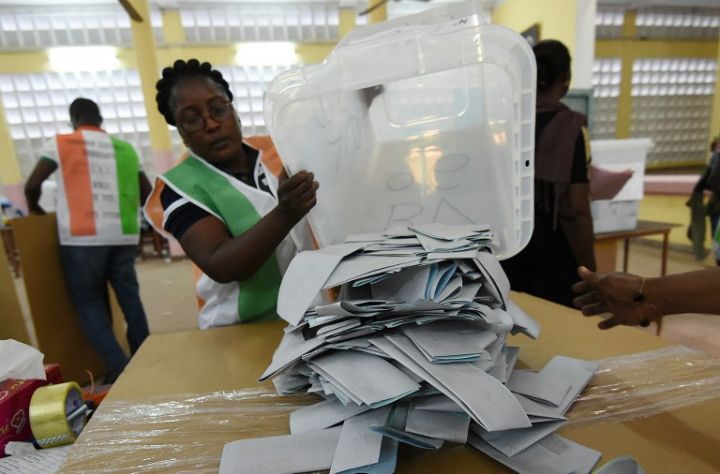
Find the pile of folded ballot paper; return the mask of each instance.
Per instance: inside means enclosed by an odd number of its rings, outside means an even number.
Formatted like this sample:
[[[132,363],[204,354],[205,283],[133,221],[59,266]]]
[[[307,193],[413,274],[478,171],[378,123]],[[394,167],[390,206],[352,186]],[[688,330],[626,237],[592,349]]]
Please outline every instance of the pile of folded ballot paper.
[[[430,224],[348,237],[345,243],[299,254],[292,262],[282,282],[277,311],[289,324],[262,381],[271,377],[279,394],[315,392],[325,400],[293,412],[290,417],[290,435],[230,442],[224,448],[220,471],[257,473],[304,472],[327,469],[332,473],[394,473],[399,442],[427,449],[438,449],[445,443],[468,444],[518,472],[588,473],[602,454],[554,434],[566,421],[564,415],[597,369],[597,364],[556,355],[540,372],[514,369],[520,349],[505,345],[508,335],[520,332],[535,339],[539,334],[539,324],[509,300],[509,283],[490,247],[496,236],[484,226],[451,226]],[[328,304],[322,301],[323,290],[335,291],[335,301]]]

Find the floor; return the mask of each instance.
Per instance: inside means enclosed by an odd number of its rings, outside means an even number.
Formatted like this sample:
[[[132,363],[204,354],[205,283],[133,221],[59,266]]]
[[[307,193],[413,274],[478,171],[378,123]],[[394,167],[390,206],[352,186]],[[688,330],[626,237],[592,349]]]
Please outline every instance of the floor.
[[[194,290],[194,282],[192,266],[188,259],[174,260],[168,264],[164,259],[156,258],[149,258],[144,261],[139,261],[136,266],[141,291],[141,295],[148,319],[151,333],[158,333],[197,328],[197,302]]]
[[[159,333],[196,328],[197,302],[194,295],[192,270],[190,262],[186,259],[175,260],[168,262],[160,258],[150,258],[138,262],[136,266],[143,300],[148,317],[151,333]],[[701,350],[720,357],[720,317],[704,315],[677,315],[664,318],[661,336],[669,340]],[[631,246],[631,251],[628,271],[645,276],[658,276],[660,271],[660,247],[635,241]],[[703,262],[695,261],[690,253],[670,250],[668,262],[668,273],[681,273],[714,266],[714,262],[710,257]],[[21,283],[18,279],[18,291],[22,305],[27,315],[27,305]],[[623,262],[619,249],[618,262]],[[645,330],[654,332],[655,328],[651,327]]]

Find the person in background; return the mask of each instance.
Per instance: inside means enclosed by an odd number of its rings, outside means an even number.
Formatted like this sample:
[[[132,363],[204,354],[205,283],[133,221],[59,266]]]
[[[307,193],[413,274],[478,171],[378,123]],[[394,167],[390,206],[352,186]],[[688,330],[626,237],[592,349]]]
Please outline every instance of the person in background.
[[[537,63],[537,100],[535,142],[535,200],[534,229],[530,242],[519,254],[501,263],[514,290],[525,292],[572,308],[573,295],[570,286],[578,280],[576,270],[579,265],[595,269],[593,222],[591,217],[588,173],[589,151],[585,116],[571,110],[560,102],[568,90],[571,78],[571,60],[568,50],[561,42],[554,40],[542,40],[533,48]]]
[[[173,234],[186,253],[203,273],[195,286],[201,306],[198,323],[201,328],[274,319],[281,276],[298,249],[313,246],[309,228],[302,218],[315,206],[318,186],[313,174],[302,170],[288,178],[269,136],[243,137],[240,121],[232,103],[233,95],[223,76],[208,63],[190,59],[176,61],[172,67],[166,67],[156,86],[158,109],[170,125],[176,126],[190,154],[176,166],[158,178],[145,208],[146,217],[158,231]]]
[[[715,255],[715,265],[720,266],[720,224],[720,195],[720,189],[714,186],[720,183],[720,133],[710,146],[712,155],[708,164],[709,173],[708,182],[712,180],[714,188],[708,202],[707,212],[710,219],[710,228],[712,232],[713,242],[713,252]]]
[[[710,146],[710,159],[700,178],[694,187],[690,197],[686,204],[691,210],[691,221],[687,231],[687,236],[691,241],[696,260],[703,260],[706,256],[705,242],[706,236],[706,218],[710,220],[711,232],[712,250],[717,265],[720,266],[720,229],[718,225],[720,218],[720,139],[715,137]],[[711,192],[709,200],[705,203],[705,191]]]
[[[716,265],[720,267],[720,169],[720,133],[719,136],[712,141],[711,146],[711,157],[707,169],[707,187],[712,193],[707,206],[707,213],[711,223],[712,246]]]
[[[59,170],[57,190],[57,220],[60,243],[60,255],[71,299],[86,335],[107,366],[106,382],[113,382],[128,363],[128,358],[113,335],[107,288],[108,281],[112,286],[127,323],[127,338],[131,352],[135,353],[148,335],[148,326],[140,295],[134,264],[139,240],[140,207],[149,194],[151,186],[143,171],[137,154],[130,144],[111,136],[101,129],[102,119],[98,105],[89,99],[77,98],[70,104],[69,113],[74,133],[57,135],[52,145],[37,163],[25,186],[25,195],[32,214],[45,214],[44,209],[39,204],[43,183],[54,171]]]
[[[582,281],[575,284],[572,290],[579,295],[574,300],[574,305],[581,310],[584,315],[591,316],[610,313],[610,317],[597,324],[600,329],[608,329],[618,325],[634,325],[647,326],[652,322],[659,322],[663,316],[672,314],[695,313],[720,315],[720,267],[654,278],[646,278],[626,273],[595,273],[581,266],[578,273]]]

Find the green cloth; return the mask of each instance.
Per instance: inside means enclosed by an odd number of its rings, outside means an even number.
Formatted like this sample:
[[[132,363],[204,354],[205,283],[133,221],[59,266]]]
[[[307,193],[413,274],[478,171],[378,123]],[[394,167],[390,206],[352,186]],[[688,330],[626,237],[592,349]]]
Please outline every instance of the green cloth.
[[[140,170],[139,159],[133,147],[128,143],[118,139],[111,137],[113,148],[115,152],[116,171],[119,202],[119,209],[121,220],[122,234],[129,235],[139,234],[140,231],[138,217],[138,213],[140,201],[140,195],[139,176]]]
[[[260,215],[247,197],[223,176],[202,162],[197,157],[191,156],[163,175],[168,182],[192,200],[202,204],[221,218],[233,237],[240,235],[254,226],[260,219]],[[238,312],[240,323],[262,321],[276,318],[276,305],[282,276],[274,253],[252,277],[237,283],[239,287]]]

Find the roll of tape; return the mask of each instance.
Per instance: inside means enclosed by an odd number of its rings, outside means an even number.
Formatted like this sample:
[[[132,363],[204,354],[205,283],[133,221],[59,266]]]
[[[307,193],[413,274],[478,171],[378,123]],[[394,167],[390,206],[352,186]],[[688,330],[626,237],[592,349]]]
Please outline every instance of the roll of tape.
[[[33,394],[30,404],[30,423],[32,432],[39,446],[46,448],[73,443],[82,430],[86,421],[86,413],[83,409],[84,405],[81,389],[75,381],[61,384],[51,385],[39,388]]]

